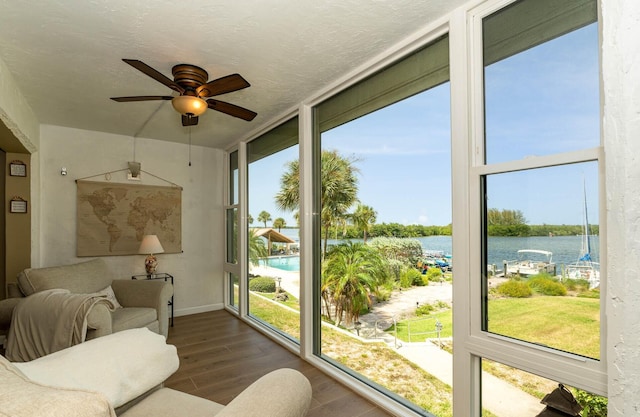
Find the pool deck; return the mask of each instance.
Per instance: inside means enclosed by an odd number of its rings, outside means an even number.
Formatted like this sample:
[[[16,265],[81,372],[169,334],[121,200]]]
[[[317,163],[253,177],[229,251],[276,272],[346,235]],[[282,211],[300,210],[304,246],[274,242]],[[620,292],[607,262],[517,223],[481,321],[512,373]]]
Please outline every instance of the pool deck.
[[[251,274],[269,277],[281,278],[281,282],[280,284],[283,289],[299,299],[300,297],[300,279],[298,271],[287,271],[273,267],[263,266],[251,266],[250,269]]]

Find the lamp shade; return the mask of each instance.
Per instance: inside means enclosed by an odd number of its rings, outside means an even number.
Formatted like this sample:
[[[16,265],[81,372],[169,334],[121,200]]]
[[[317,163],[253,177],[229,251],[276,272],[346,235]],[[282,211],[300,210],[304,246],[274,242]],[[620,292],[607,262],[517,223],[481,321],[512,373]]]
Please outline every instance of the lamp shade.
[[[181,114],[187,116],[191,116],[196,117],[202,114],[206,111],[208,107],[207,102],[200,98],[195,96],[183,95],[172,98],[172,104],[175,110]]]
[[[163,253],[164,250],[157,236],[158,235],[145,235],[141,243],[139,250],[139,254],[152,254]]]

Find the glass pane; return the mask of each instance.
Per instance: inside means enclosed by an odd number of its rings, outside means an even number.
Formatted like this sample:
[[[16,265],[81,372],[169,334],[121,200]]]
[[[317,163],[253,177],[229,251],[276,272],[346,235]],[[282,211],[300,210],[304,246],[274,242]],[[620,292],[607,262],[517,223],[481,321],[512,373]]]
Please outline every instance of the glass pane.
[[[567,2],[527,0],[518,2],[485,19],[483,27],[485,69],[484,73],[485,95],[486,164],[595,147],[600,145],[600,125],[598,35],[595,1],[583,0]],[[555,16],[551,21],[547,16]]]
[[[544,410],[550,416],[582,415],[584,417],[607,417],[607,398],[592,394],[583,390],[564,385],[560,387],[559,383],[500,363],[482,358],[482,372],[481,395],[483,411],[482,417],[507,416],[536,416]],[[552,413],[559,410],[564,411],[575,410],[576,414]],[[583,414],[577,414],[581,409]]]
[[[595,161],[568,165],[491,175],[485,178],[486,207],[485,212],[485,260],[488,294],[486,322],[486,331],[593,358],[600,358],[600,280],[598,210],[598,165]]]
[[[233,151],[229,156],[229,198],[228,205],[234,205],[238,203],[239,186],[238,181],[238,151]]]
[[[294,118],[251,142],[248,147],[248,180],[249,240],[249,274],[248,289],[249,314],[290,338],[297,341],[300,336],[300,285],[299,230],[298,226],[299,188],[297,171],[298,166],[298,119]],[[292,169],[296,171],[296,175],[288,175]]]
[[[238,227],[238,208],[230,208],[226,210],[226,239],[227,237],[226,246],[226,262],[235,264],[237,263]]]
[[[228,273],[227,275],[229,282],[229,306],[233,307],[237,310],[238,306],[239,294],[239,279],[237,275],[232,273]]]
[[[444,38],[406,59],[320,105],[317,112],[321,145],[320,166],[321,192],[320,231],[317,243],[322,261],[319,291],[315,296],[322,316],[320,351],[321,357],[423,415],[452,416],[452,349],[451,232],[450,99],[448,71],[448,54],[441,55],[442,47],[447,51],[448,39]]]

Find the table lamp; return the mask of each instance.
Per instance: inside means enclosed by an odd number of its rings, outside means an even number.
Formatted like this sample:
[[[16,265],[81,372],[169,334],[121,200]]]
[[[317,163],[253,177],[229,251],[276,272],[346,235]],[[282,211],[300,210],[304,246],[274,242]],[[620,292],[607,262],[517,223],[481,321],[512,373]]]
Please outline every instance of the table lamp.
[[[156,258],[153,254],[163,253],[164,250],[157,236],[158,235],[145,235],[141,243],[139,250],[139,254],[149,254],[145,259],[145,267],[147,274],[154,274],[156,271],[158,263]]]

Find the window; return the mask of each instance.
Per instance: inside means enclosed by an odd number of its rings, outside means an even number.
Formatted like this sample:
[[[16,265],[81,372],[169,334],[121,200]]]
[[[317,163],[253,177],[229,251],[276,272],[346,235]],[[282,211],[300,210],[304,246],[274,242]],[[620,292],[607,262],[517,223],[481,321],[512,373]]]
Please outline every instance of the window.
[[[299,227],[297,223],[299,203],[299,186],[296,173],[298,166],[298,119],[296,116],[247,144],[248,199],[248,262],[249,268],[248,287],[248,312],[251,317],[259,320],[287,337],[296,341],[300,340],[300,286]]]
[[[448,342],[451,335],[451,272],[448,267],[435,265],[451,256],[451,171],[450,98],[448,57],[449,39],[445,34],[419,50],[318,105],[315,112],[319,145],[316,210],[320,215],[314,243],[317,250],[316,263],[322,263],[320,276],[316,277],[316,333],[319,337],[315,354],[330,364],[352,375],[382,393],[423,415],[451,416],[452,397],[449,379],[441,380],[433,376],[433,361],[416,359],[430,352],[442,358],[450,373],[452,355],[439,346]],[[390,305],[389,297],[405,305],[395,312]],[[433,256],[424,257],[428,250]]]
[[[241,182],[246,168],[247,219],[238,220],[238,202],[226,206],[228,231],[240,228],[241,233],[227,238],[231,247],[240,235],[240,257],[246,259],[249,274],[228,267],[230,281],[244,289],[230,298],[247,297],[249,318],[299,345],[302,355],[328,372],[340,375],[379,402],[398,410],[398,402],[418,415],[452,416],[454,402],[457,415],[503,415],[492,405],[498,392],[490,384],[519,377],[523,381],[518,387],[534,405],[558,383],[592,396],[607,394],[606,329],[599,288],[606,289],[603,158],[601,147],[597,0],[486,0],[458,10],[429,34],[429,42],[409,53],[400,45],[403,57],[376,64],[375,72],[331,96],[312,97],[300,106],[303,148],[298,150],[298,117],[285,122],[240,148]],[[414,304],[406,294],[427,281],[436,288],[453,290],[453,296],[416,301],[411,320],[393,313],[370,319],[380,302],[402,287],[403,302]],[[299,203],[303,205],[304,242],[313,242],[303,250],[304,286],[313,295],[303,294],[273,268],[284,270],[299,248],[278,235],[297,240]],[[277,203],[285,182],[298,175],[305,181],[302,204],[294,192],[280,210]],[[414,365],[427,356],[442,364],[452,359],[455,384],[435,371]],[[297,297],[306,299],[302,320],[313,328],[299,328]],[[435,349],[426,355],[422,350],[407,363],[409,349],[417,344]],[[394,237],[419,241],[392,251]],[[272,278],[267,290],[248,281],[260,277]],[[275,299],[281,288],[294,303]],[[529,392],[526,383],[535,380],[539,389]],[[440,270],[433,278],[421,272]],[[266,310],[275,306],[283,316]]]
[[[491,360],[577,388],[598,394],[606,394],[606,373],[600,288],[606,277],[600,266],[601,230],[601,169],[597,1],[585,0],[566,2],[520,0],[497,11],[484,4],[473,21],[477,26],[475,47],[482,46],[482,66],[474,67],[474,73],[483,80],[475,94],[482,97],[481,116],[474,119],[484,121],[475,138],[469,179],[471,194],[479,203],[471,206],[471,232],[477,234],[477,243],[471,244],[470,267],[471,311],[468,315],[469,334],[459,339],[473,358],[472,368]],[[480,393],[483,405],[490,395],[488,385],[483,383]],[[470,376],[479,377],[480,373],[471,371]]]
[[[239,270],[238,259],[238,233],[239,191],[238,150],[230,153],[228,158],[227,185],[227,192],[225,210],[226,236],[226,243],[225,284],[227,304],[237,311],[238,307],[238,283],[237,274]]]

